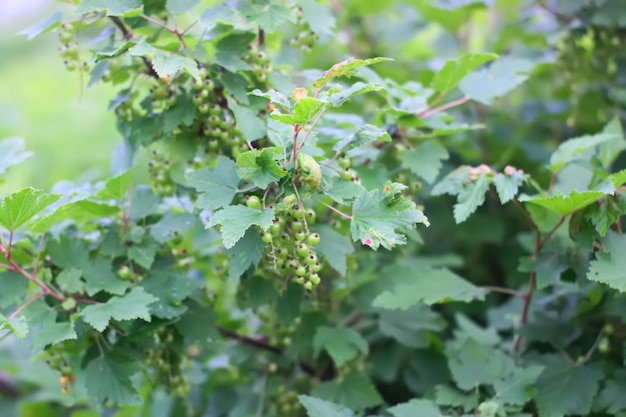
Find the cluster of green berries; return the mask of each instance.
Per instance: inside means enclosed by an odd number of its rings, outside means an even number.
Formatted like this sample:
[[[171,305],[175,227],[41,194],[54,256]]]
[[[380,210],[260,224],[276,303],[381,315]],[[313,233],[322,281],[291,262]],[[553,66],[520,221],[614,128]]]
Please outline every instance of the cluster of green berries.
[[[118,105],[115,109],[115,113],[117,117],[121,120],[129,121],[135,119],[146,116],[147,112],[145,109],[138,107],[134,104],[135,101],[138,96],[138,92],[135,91],[131,93],[130,97]]]
[[[287,325],[279,322],[278,318],[274,309],[257,311],[256,316],[262,321],[261,334],[270,335],[269,344],[276,347],[289,348],[292,343],[292,338],[301,322],[299,317],[296,318]]]
[[[148,163],[148,171],[150,175],[153,189],[156,193],[165,196],[172,196],[175,192],[176,189],[170,175],[171,167],[171,161],[162,153],[154,149],[151,154],[152,158]]]
[[[128,264],[122,264],[118,267],[117,274],[120,279],[132,281],[131,282],[136,285],[142,281],[143,276],[132,269]]]
[[[153,335],[153,339],[148,344],[143,351],[143,356],[146,364],[153,369],[155,379],[161,382],[172,392],[181,397],[185,397],[190,390],[190,384],[182,372],[183,364],[183,360],[177,351],[175,336],[175,330],[173,326],[168,326],[163,328]]]
[[[351,168],[351,160],[343,154],[337,160],[340,170],[340,178],[345,181],[351,181],[356,183],[360,183],[360,179],[356,174]]]
[[[314,31],[312,31],[308,23],[304,19],[304,14],[302,8],[297,5],[293,7],[293,12],[296,18],[296,24],[300,29],[297,35],[290,40],[290,46],[294,48],[299,48],[303,52],[310,52],[317,42],[318,37]]]
[[[46,361],[52,370],[59,372],[59,381],[61,385],[62,392],[65,394],[69,394],[72,392],[72,388],[75,382],[75,378],[73,369],[63,357],[62,350],[59,345],[52,345],[47,349],[48,357]]]
[[[75,41],[76,34],[73,25],[66,23],[60,26],[60,28],[58,32],[61,43],[59,50],[60,55],[63,59],[64,65],[68,71],[74,71],[78,69],[88,70],[88,66],[86,62],[81,62],[78,45]]]
[[[321,282],[318,272],[322,269],[322,263],[318,258],[313,247],[321,242],[319,233],[309,232],[309,226],[315,224],[316,214],[312,209],[307,210],[296,202],[296,198],[293,194],[285,197],[281,204],[277,205],[276,210],[277,216],[267,232],[261,231],[261,238],[268,248],[267,253],[272,269],[282,277],[302,285],[306,290],[311,290]],[[256,196],[252,195],[247,197],[246,205],[251,208],[261,209],[261,200]]]
[[[206,140],[206,149],[207,153],[216,154],[220,154],[223,149],[230,149],[232,156],[236,158],[239,154],[248,150],[248,145],[231,114],[221,105],[212,75],[204,68],[201,69],[202,78],[193,80],[193,94],[192,99],[196,111],[195,122],[192,129],[199,131]]]
[[[295,389],[288,390],[284,385],[279,385],[269,398],[268,405],[268,411],[270,415],[274,415],[278,417],[296,417],[305,416],[306,414],[298,399],[299,392]]]
[[[259,82],[263,82],[267,81],[267,77],[272,70],[271,64],[267,56],[264,51],[259,51],[255,44],[251,44],[249,47],[247,52],[243,55],[242,59],[252,67],[252,70]]]
[[[159,79],[156,85],[150,89],[150,98],[153,111],[160,112],[166,110],[174,105],[180,92],[176,83],[171,83],[166,80]]]

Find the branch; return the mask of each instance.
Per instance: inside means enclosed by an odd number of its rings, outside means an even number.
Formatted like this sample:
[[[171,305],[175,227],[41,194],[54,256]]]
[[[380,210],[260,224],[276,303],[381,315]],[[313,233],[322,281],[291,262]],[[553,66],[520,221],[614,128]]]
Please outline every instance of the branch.
[[[526,297],[526,293],[525,293],[507,288],[503,287],[493,286],[480,286],[479,288],[483,289],[486,291],[505,294],[519,297],[524,298]]]
[[[131,30],[127,28],[127,27],[118,16],[109,16],[110,19],[121,32],[126,40],[130,40],[133,39],[134,35]],[[147,74],[154,78],[160,79],[159,75],[155,71],[152,63],[149,59],[145,57],[141,57],[144,63],[147,68]]]
[[[23,310],[36,301],[40,299],[45,296],[45,293],[41,293],[37,295],[28,300],[21,306],[8,316],[9,319],[12,319],[18,316]]]

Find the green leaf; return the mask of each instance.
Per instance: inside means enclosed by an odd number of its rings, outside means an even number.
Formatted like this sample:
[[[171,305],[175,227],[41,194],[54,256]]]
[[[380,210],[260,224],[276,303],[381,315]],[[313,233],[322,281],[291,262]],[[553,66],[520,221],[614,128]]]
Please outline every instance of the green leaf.
[[[161,200],[160,196],[156,195],[147,185],[140,185],[133,190],[132,203],[130,213],[130,218],[133,220],[140,220],[156,213],[159,207]]]
[[[164,319],[172,319],[181,315],[187,311],[187,307],[181,303],[184,300],[202,287],[202,282],[173,271],[152,271],[142,280],[141,285],[147,294],[151,294],[159,299],[150,305],[150,314],[156,317]]]
[[[273,222],[274,216],[274,210],[270,209],[260,210],[253,209],[242,205],[228,206],[214,213],[207,223],[206,228],[214,227],[220,223],[224,244],[227,249],[232,248],[244,235],[247,229],[254,225],[259,226],[262,230],[267,231]]]
[[[587,277],[590,280],[605,284],[621,292],[626,292],[626,256],[624,256],[624,248],[626,248],[626,235],[620,235],[610,230],[603,240],[603,246],[607,252],[596,252],[596,259],[591,261]]]
[[[66,340],[74,340],[78,338],[74,328],[74,324],[72,321],[66,322],[62,322],[46,321],[42,327],[42,330],[35,335],[33,342],[33,352],[40,353],[46,346],[56,344]]]
[[[331,401],[357,411],[382,404],[383,401],[380,395],[372,383],[366,375],[360,372],[352,372],[340,379],[333,380],[319,384],[313,390],[312,395],[324,400]]]
[[[136,373],[140,371],[139,363],[135,360],[115,352],[110,352],[103,356],[100,356],[88,363],[85,373],[86,387],[89,397],[93,403],[102,403],[106,401],[111,401],[117,404],[122,405],[141,404],[141,397],[135,388],[131,379]]]
[[[264,3],[256,5],[250,4],[246,7],[242,9],[242,12],[249,20],[258,24],[260,28],[268,33],[272,33],[286,21],[295,22],[295,18],[289,9],[281,5]]]
[[[186,173],[186,179],[189,185],[201,193],[195,204],[201,209],[214,210],[230,204],[237,192],[238,184],[240,180],[237,174],[237,167],[234,161],[224,156],[218,156],[215,168],[207,168],[192,172]]]
[[[397,245],[406,244],[406,236],[400,233],[412,229],[415,224],[422,224],[429,225],[428,220],[421,211],[417,209],[414,202],[403,197],[400,193],[407,187],[397,183],[389,183],[379,190],[369,191],[357,197],[353,205],[350,227],[353,241],[359,240],[376,251],[381,245],[386,249],[390,249]]]
[[[305,408],[309,417],[352,417],[354,416],[353,412],[346,408],[333,403],[316,398],[304,395],[299,395],[298,398],[300,402]]]
[[[473,285],[447,269],[439,269],[427,268],[419,271],[415,271],[415,282],[409,283],[398,284],[390,291],[385,291],[374,299],[373,304],[376,307],[391,309],[407,309],[417,304],[422,303],[430,305],[450,301],[463,301],[468,302],[476,299],[483,300],[485,295],[485,291]]]
[[[531,365],[523,369],[519,368],[504,374],[493,384],[495,389],[498,401],[506,404],[523,405],[533,398],[536,394],[536,390],[533,386],[545,368],[539,365]]]
[[[594,135],[587,135],[567,140],[560,144],[558,148],[552,153],[548,167],[551,171],[556,173],[568,163],[588,157],[595,153],[594,149],[599,145],[608,142],[618,140],[623,138],[615,134],[609,133],[601,133]]]
[[[332,10],[327,6],[322,4],[316,0],[299,0],[298,3],[302,10],[303,19],[316,34],[331,34],[336,23],[336,18]]]
[[[431,87],[436,91],[444,94],[455,88],[460,81],[466,76],[484,64],[497,58],[498,56],[492,53],[467,53],[453,60],[448,60],[440,70],[435,75],[431,83]]]
[[[377,57],[376,58],[366,59],[365,60],[352,58],[345,60],[334,65],[331,68],[324,72],[324,76],[316,80],[313,84],[314,88],[320,89],[327,85],[331,81],[335,78],[344,76],[349,78],[356,75],[356,69],[363,66],[373,65],[378,63],[393,60],[389,58]]]
[[[48,194],[30,187],[28,187],[8,195],[4,198],[0,204],[0,225],[11,231],[15,230],[26,223],[47,207],[61,198],[61,194]]]
[[[104,291],[110,294],[123,295],[130,285],[130,282],[119,278],[112,270],[111,260],[104,258],[98,258],[82,266],[83,270],[83,277],[85,281],[85,289],[88,295],[92,296],[101,291]]]
[[[139,243],[132,245],[128,250],[128,255],[129,259],[145,269],[150,269],[154,261],[158,248],[158,243],[155,239],[148,238]]]
[[[517,194],[520,186],[527,180],[527,176],[521,170],[516,170],[512,175],[497,173],[492,179],[502,205],[513,199]]]
[[[530,71],[535,67],[532,62],[519,58],[505,57],[499,59],[494,63],[487,70],[473,73],[468,75],[461,80],[459,87],[463,93],[472,99],[487,105],[491,105],[494,99],[504,96],[506,94],[528,79]]]
[[[339,176],[327,177],[323,176],[323,182],[322,189],[323,193],[339,204],[344,205],[348,205],[352,203],[354,199],[363,194],[366,190],[362,185],[351,181],[344,181]]]
[[[624,134],[619,117],[615,116],[603,129],[602,134],[612,135],[613,139],[602,143],[598,145],[598,157],[605,169],[609,169],[620,153],[626,149],[626,140],[624,140]]]
[[[406,346],[416,348],[427,348],[430,344],[429,332],[435,332],[442,331],[446,326],[445,321],[436,313],[432,311],[429,307],[422,304],[418,304],[406,310],[381,310],[380,315],[379,324],[380,332],[385,335],[393,338],[398,342]]]
[[[172,77],[182,71],[183,71],[197,79],[201,79],[199,68],[198,70],[198,65],[194,59],[180,55],[176,53],[165,53],[161,51],[156,51],[152,60],[152,66],[160,78]]]
[[[389,134],[386,130],[370,124],[363,124],[355,134],[337,142],[337,144],[332,148],[337,151],[346,151],[353,148],[362,147],[377,140],[384,142],[391,142],[391,138]]]
[[[56,27],[63,18],[63,12],[54,12],[51,16],[44,20],[43,20],[32,26],[19,32],[18,34],[26,36],[28,40],[31,40],[38,36],[51,30]],[[2,167],[1,162],[2,157],[0,157],[0,167]],[[0,168],[0,174],[2,172]],[[0,155],[2,155],[1,151]]]
[[[283,114],[277,111],[273,111],[270,115],[273,119],[286,124],[300,125],[301,126],[305,125],[317,115],[322,109],[326,103],[318,99],[311,97],[302,97],[295,103],[292,114]]]
[[[477,208],[483,204],[485,200],[485,194],[488,190],[489,186],[489,179],[487,174],[481,174],[475,181],[470,183],[462,189],[457,198],[457,202],[454,207],[454,217],[457,224],[461,223],[468,219],[471,214],[475,212]]]
[[[120,321],[137,319],[139,318],[147,322],[151,321],[149,305],[159,300],[152,295],[145,292],[142,287],[135,287],[127,294],[121,297],[115,296],[103,304],[90,305],[82,309],[80,313],[84,320],[95,329],[101,332],[106,328],[111,320],[116,320]]]
[[[237,157],[237,173],[240,178],[250,180],[257,186],[262,189],[266,189],[270,183],[278,181],[288,173],[279,166],[277,160],[283,159],[283,153],[281,149],[276,147],[265,148],[261,151],[256,149],[245,152],[241,154]]]
[[[231,248],[227,250],[227,253],[231,254],[232,256],[228,263],[229,280],[238,278],[251,267],[256,267],[259,263],[265,250],[265,246],[256,230],[248,229],[240,240]]]
[[[368,354],[368,345],[366,340],[355,330],[351,328],[334,328],[323,326],[318,327],[313,340],[313,348],[317,354],[322,350],[326,350],[338,367],[343,365],[356,357],[359,353]]]
[[[166,4],[166,8],[171,12],[176,13],[182,13],[189,12],[199,4],[200,4],[200,0],[167,0]]]
[[[114,200],[121,201],[129,190],[135,171],[131,169],[111,179],[107,180],[103,188],[96,193],[95,197],[102,200]]]
[[[556,195],[550,196],[536,195],[538,196],[520,198],[520,201],[541,206],[557,213],[563,217],[567,216],[588,206],[605,197],[606,193],[595,191],[587,191],[581,192],[577,191],[573,191],[568,195],[563,195],[560,193]]]
[[[593,407],[595,411],[605,411],[611,414],[614,414],[620,411],[626,410],[626,398],[623,394],[626,389],[626,372],[622,370],[619,370],[614,377],[606,382],[597,397]]]
[[[476,389],[478,385],[492,385],[505,375],[513,371],[515,367],[513,360],[499,351],[489,346],[484,345],[473,339],[466,339],[463,343],[457,346],[449,345],[446,351],[448,358],[448,365],[452,373],[454,379],[458,387],[464,390],[471,390]]]
[[[441,161],[449,159],[449,155],[447,149],[434,141],[429,141],[420,145],[414,150],[404,152],[401,158],[402,167],[410,169],[412,173],[424,179],[427,183],[432,184],[437,177],[442,167]]]
[[[19,164],[33,155],[33,152],[25,152],[25,141],[21,138],[15,137],[6,139],[0,140],[0,175],[5,173],[9,167]]]
[[[209,28],[213,28],[218,23],[230,25],[234,25],[238,24],[244,20],[243,16],[237,13],[237,10],[225,4],[219,4],[205,9],[200,18],[201,22]]]
[[[87,200],[80,200],[62,205],[55,209],[51,214],[39,218],[32,222],[29,229],[35,233],[45,233],[54,225],[66,220],[71,220],[78,225],[83,224],[92,220],[100,219],[117,215],[120,211],[119,207]]]
[[[381,85],[373,83],[369,83],[357,82],[347,89],[333,92],[329,97],[330,104],[334,107],[339,107],[343,105],[346,101],[353,97],[358,95],[363,94],[374,91],[379,91],[383,89]]]
[[[567,362],[561,358],[553,357],[535,385],[537,391],[535,399],[540,416],[561,417],[568,415],[585,415],[589,414],[593,400],[599,388],[600,381],[604,378],[604,374],[593,366],[579,366]]]
[[[0,291],[0,310],[4,310],[6,308],[18,303],[21,303],[23,299],[26,295],[29,284],[29,281],[19,273],[10,271],[2,271],[0,274],[0,281],[2,284],[2,291]]]
[[[142,7],[140,0],[81,0],[75,10],[75,14],[82,14],[97,11],[106,11],[108,16],[118,16]]]
[[[386,410],[395,417],[440,417],[442,414],[438,406],[432,401],[424,399],[414,399],[406,403],[399,404]]]
[[[106,59],[114,58],[121,55],[127,51],[133,46],[135,45],[135,41],[127,41],[120,45],[110,46],[100,50],[96,52],[95,61],[99,63],[105,67],[100,67],[106,72],[109,68],[109,63],[100,63],[101,60]]]
[[[1,314],[0,315],[0,330],[7,330],[15,335],[16,338],[20,339],[24,339],[28,335],[29,329],[28,322],[24,316],[19,316],[11,318],[8,318]]]
[[[80,292],[84,290],[84,283],[81,279],[83,273],[81,269],[68,268],[61,271],[55,278],[57,284],[63,292],[74,293]]]
[[[81,268],[89,262],[89,251],[86,245],[81,239],[71,238],[66,235],[61,235],[59,238],[48,241],[46,248],[47,252],[54,264],[62,268],[70,268],[72,267]]]
[[[355,251],[349,238],[339,233],[330,227],[328,226],[321,226],[315,230],[320,234],[320,242],[316,247],[316,251],[323,256],[330,266],[343,276],[347,273],[347,265],[346,256]]]
[[[267,132],[267,128],[263,120],[258,117],[257,113],[246,107],[240,106],[232,102],[229,102],[229,107],[233,112],[239,128],[247,140],[251,142],[264,137]]]
[[[287,113],[290,111],[291,107],[288,97],[280,92],[275,90],[262,91],[259,89],[255,89],[247,94],[252,95],[259,97],[262,97],[267,99],[272,103],[276,105],[282,113]],[[288,130],[293,131],[292,128]]]

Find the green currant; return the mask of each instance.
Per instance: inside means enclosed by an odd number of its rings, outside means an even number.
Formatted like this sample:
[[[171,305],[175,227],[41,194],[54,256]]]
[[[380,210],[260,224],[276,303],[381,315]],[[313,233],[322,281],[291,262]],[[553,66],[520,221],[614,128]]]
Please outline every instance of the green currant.
[[[347,181],[352,180],[352,179],[354,176],[354,174],[352,170],[348,167],[348,168],[343,169],[340,174],[341,179]]]
[[[267,232],[263,232],[262,230],[261,234],[261,238],[264,243],[271,243],[273,239],[272,238],[272,234]]]
[[[258,196],[252,195],[248,196],[246,196],[246,203],[247,207],[255,209],[261,209],[262,203],[261,204],[261,200]]]
[[[302,257],[309,255],[310,251],[310,249],[308,245],[304,243],[299,243],[296,249],[296,251],[299,256],[304,256]]]
[[[351,163],[350,159],[346,157],[342,157],[338,159],[338,163],[339,165],[342,169],[346,169],[350,167]]]
[[[310,245],[316,245],[320,243],[320,237],[319,233],[313,233],[308,236],[307,241]]]

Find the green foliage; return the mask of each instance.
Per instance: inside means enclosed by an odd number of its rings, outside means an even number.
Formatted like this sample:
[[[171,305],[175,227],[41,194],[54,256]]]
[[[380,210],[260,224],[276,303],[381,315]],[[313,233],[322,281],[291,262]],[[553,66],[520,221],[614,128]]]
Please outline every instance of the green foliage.
[[[106,83],[114,92],[109,100],[122,141],[114,153],[111,176],[95,182],[82,178],[55,186],[51,193],[28,187],[0,196],[0,340],[0,409],[2,415],[284,417],[425,416],[544,417],[624,415],[624,308],[625,276],[623,227],[626,144],[618,110],[625,105],[623,10],[600,1],[574,2],[399,1],[395,2],[241,1],[218,4],[196,0],[80,0],[67,18],[57,14],[21,33],[30,39],[56,30],[63,65],[88,87]],[[14,167],[31,156],[29,142],[15,137],[0,141],[0,179],[10,185]],[[99,142],[102,133],[94,130],[90,141]]]

